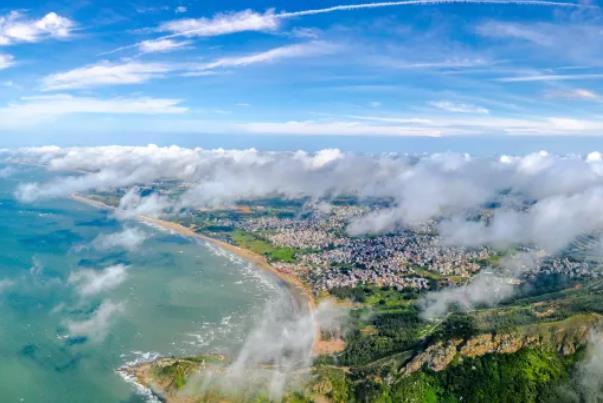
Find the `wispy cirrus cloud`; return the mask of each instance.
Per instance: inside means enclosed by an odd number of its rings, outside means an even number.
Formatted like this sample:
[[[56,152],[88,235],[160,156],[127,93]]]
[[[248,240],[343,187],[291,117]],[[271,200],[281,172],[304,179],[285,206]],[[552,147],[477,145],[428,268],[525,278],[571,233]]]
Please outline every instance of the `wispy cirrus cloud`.
[[[177,36],[198,37],[217,36],[239,32],[250,31],[270,31],[279,28],[279,19],[271,9],[264,13],[259,13],[248,9],[243,11],[227,13],[219,13],[210,18],[197,18],[181,19],[165,22],[158,27],[158,31],[167,32]]]
[[[50,12],[39,19],[29,19],[22,13],[18,11],[13,11],[8,14],[0,17],[0,45],[9,45],[21,42],[37,42],[49,38],[66,38],[70,36],[75,26],[74,22],[68,18],[61,16],[54,12]]]
[[[581,100],[591,100],[593,101],[602,99],[599,94],[592,90],[581,88],[569,88],[571,89],[559,90],[547,93],[547,95],[551,97]]]
[[[277,13],[272,9],[262,13],[248,9],[242,11],[226,13],[219,13],[210,18],[184,19],[169,21],[160,25],[158,30],[178,36],[197,37],[215,36],[250,31],[270,32],[279,29],[283,20],[307,16],[338,12],[393,7],[453,4],[477,4],[518,5],[567,8],[586,7],[589,6],[570,2],[541,1],[535,0],[412,0],[402,1],[376,2],[334,6],[330,7]]]
[[[312,42],[278,47],[269,50],[248,55],[221,58],[216,60],[199,66],[200,70],[213,70],[218,68],[222,68],[246,66],[256,64],[273,62],[279,60],[294,58],[302,58],[322,55],[334,52],[338,47],[329,43],[317,41]]]
[[[162,53],[169,52],[185,48],[190,45],[190,41],[178,41],[171,39],[158,39],[156,40],[147,40],[143,41],[138,44],[138,50],[142,53]]]
[[[301,135],[317,135],[368,136],[372,135],[387,136],[420,136],[435,137],[440,136],[444,133],[440,128],[419,126],[412,125],[367,123],[366,122],[351,120],[335,120],[323,121],[307,120],[299,121],[293,120],[282,122],[252,122],[239,124],[237,127],[246,132],[258,134]]]
[[[441,70],[450,69],[460,69],[482,67],[490,65],[494,63],[494,61],[478,57],[464,57],[462,58],[449,58],[441,60],[423,61],[416,62],[406,61],[390,61],[386,64],[391,67],[402,69],[432,69],[436,70],[443,69]]]
[[[435,101],[428,103],[432,106],[445,111],[449,112],[462,113],[485,114],[489,114],[489,110],[483,107],[471,104],[461,103],[457,103],[449,101],[442,100],[440,101]]]
[[[551,36],[546,31],[535,26],[530,26],[525,24],[521,24],[508,22],[493,21],[489,21],[477,26],[476,31],[479,34],[483,36],[495,38],[514,39],[519,39],[545,46],[548,46],[555,43],[556,38]]]
[[[515,76],[501,77],[495,79],[496,81],[509,83],[518,82],[558,81],[569,81],[592,80],[596,80],[603,79],[603,73],[592,73],[570,74],[536,74],[519,75]]]
[[[0,129],[16,129],[33,126],[69,115],[87,113],[87,114],[146,115],[169,114],[184,114],[188,109],[180,104],[180,100],[176,99],[141,97],[119,97],[113,98],[81,97],[64,94],[25,97],[0,108]]]
[[[126,85],[143,83],[156,78],[163,78],[169,73],[174,73],[191,76],[205,74],[210,74],[215,70],[226,68],[241,67],[258,64],[267,63],[288,59],[318,56],[334,52],[339,48],[331,43],[319,41],[310,42],[277,47],[267,50],[249,54],[223,57],[204,63],[153,63],[130,61],[119,63],[110,63],[106,61],[47,76],[42,81],[44,90],[48,91],[87,88],[110,85]],[[148,46],[158,52],[162,47],[166,49],[173,45],[155,44]]]
[[[44,78],[42,82],[44,90],[59,90],[85,88],[107,85],[115,85],[136,84],[141,83],[160,76],[172,70],[168,64],[137,62],[113,63],[104,61],[96,64],[89,65],[60,73],[52,74]]]
[[[470,116],[457,117],[453,115],[441,116],[427,116],[355,116],[351,119],[311,120],[272,121],[239,123],[236,127],[245,132],[258,134],[303,135],[335,135],[352,136],[356,135],[403,136],[442,136],[501,134],[516,135],[600,135],[603,130],[603,120],[595,118],[591,119],[584,119],[567,116],[544,116],[500,117],[477,114]]]
[[[539,60],[549,65],[552,59],[557,65],[601,66],[600,56],[603,51],[602,31],[597,19],[581,18],[581,19],[542,21],[499,21],[495,20],[479,23],[474,31],[483,38],[502,44],[518,56],[511,56],[512,59],[519,56],[520,60],[530,59]]]

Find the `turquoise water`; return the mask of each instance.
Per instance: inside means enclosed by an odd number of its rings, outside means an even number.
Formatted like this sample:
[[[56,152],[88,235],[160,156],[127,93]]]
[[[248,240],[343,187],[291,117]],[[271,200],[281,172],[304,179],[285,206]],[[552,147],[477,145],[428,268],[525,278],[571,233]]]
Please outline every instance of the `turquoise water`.
[[[0,179],[0,402],[136,402],[145,400],[114,371],[124,363],[147,357],[152,353],[169,354],[192,354],[200,352],[233,352],[239,347],[265,303],[276,295],[277,291],[272,281],[251,267],[203,244],[136,223],[122,223],[113,219],[110,214],[70,200],[57,200],[28,204],[19,203],[12,195],[19,182],[44,180],[49,174],[36,168],[24,167],[8,177]],[[70,276],[83,270],[101,270],[116,263],[125,265],[126,279],[113,288],[90,295],[78,294],[75,283],[69,281]],[[133,251],[118,248],[99,250],[89,245],[100,234],[111,234],[122,230],[124,225],[141,229],[151,237]],[[74,325],[88,329],[86,335],[69,334]]]

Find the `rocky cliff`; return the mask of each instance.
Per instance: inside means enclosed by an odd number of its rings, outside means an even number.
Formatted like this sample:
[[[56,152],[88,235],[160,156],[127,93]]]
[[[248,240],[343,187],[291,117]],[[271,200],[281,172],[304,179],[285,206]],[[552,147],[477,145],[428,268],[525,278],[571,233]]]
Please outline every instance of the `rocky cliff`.
[[[454,339],[435,342],[413,357],[400,371],[402,375],[409,375],[425,367],[437,372],[446,369],[455,359],[466,357],[470,358],[477,357],[492,353],[507,354],[514,353],[524,348],[542,348],[558,352],[564,355],[569,355],[575,353],[577,349],[583,346],[587,343],[590,332],[603,324],[603,316],[593,313],[576,315],[562,321],[541,323],[519,327],[507,333],[496,334],[492,333],[480,334],[467,339]]]

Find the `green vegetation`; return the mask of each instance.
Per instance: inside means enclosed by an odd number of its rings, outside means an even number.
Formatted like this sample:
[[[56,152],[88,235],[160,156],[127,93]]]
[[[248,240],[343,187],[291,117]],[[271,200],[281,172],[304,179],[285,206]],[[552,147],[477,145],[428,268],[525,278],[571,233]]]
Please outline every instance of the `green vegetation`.
[[[421,277],[435,281],[439,281],[442,279],[442,275],[436,272],[428,270],[424,268],[416,266],[412,268],[417,276]]]
[[[420,342],[420,333],[423,327],[430,325],[419,318],[419,309],[414,305],[409,305],[400,309],[375,313],[366,320],[361,312],[355,313],[354,329],[350,331],[346,337],[346,348],[337,358],[341,364],[355,366],[368,364],[378,359],[416,347]]]
[[[562,357],[556,353],[544,350],[526,349],[513,354],[490,354],[482,357],[462,360],[441,372],[421,371],[406,377],[398,377],[394,374],[380,374],[367,377],[366,373],[357,374],[358,380],[353,385],[354,399],[358,402],[381,402],[385,403],[404,402],[412,403],[437,402],[509,402],[553,402],[562,401],[557,394],[562,386],[566,385],[571,376],[577,357]],[[394,382],[389,383],[384,380],[393,376]]]
[[[378,306],[381,308],[392,308],[407,305],[417,298],[419,291],[411,290],[399,291],[393,288],[388,287],[366,286],[361,287],[336,287],[330,290],[330,294],[341,299],[348,299],[354,302],[366,304],[372,306]]]
[[[198,362],[185,359],[174,361],[174,364],[156,368],[156,375],[160,378],[169,380],[169,388],[179,390],[185,386],[188,376],[197,366]]]
[[[278,261],[290,263],[295,262],[296,250],[289,247],[277,247],[266,241],[251,233],[239,230],[235,230],[230,235],[231,239],[239,246],[243,248],[248,249],[256,253],[266,256],[269,261]]]
[[[443,372],[432,376],[445,391],[444,396],[447,400],[455,400],[467,402],[482,402],[490,400],[496,395],[496,402],[533,402],[554,401],[555,387],[567,381],[572,365],[556,353],[540,350],[525,349],[514,354],[492,354],[473,359],[467,359]]]
[[[313,378],[306,393],[312,396],[316,396],[316,395],[328,398],[331,402],[349,402],[351,397],[345,371],[340,368],[329,366],[316,366],[313,370]]]
[[[343,334],[346,344],[343,353],[317,358],[310,374],[302,374],[307,384],[297,385],[282,400],[290,403],[323,402],[422,402],[544,402],[563,401],[556,393],[571,382],[575,365],[582,351],[566,357],[556,351],[572,352],[584,342],[590,328],[601,321],[603,310],[603,280],[591,280],[581,283],[563,274],[534,275],[516,290],[518,297],[494,308],[483,307],[467,313],[453,312],[435,323],[421,319],[418,299],[419,291],[374,286],[340,287],[329,290],[331,295],[354,302],[350,320]],[[305,200],[286,200],[276,198],[241,202],[237,208],[225,210],[193,211],[178,217],[179,223],[265,256],[269,261],[294,263],[299,255],[310,251],[276,246],[268,241],[269,231],[260,228],[252,233],[237,228],[250,228],[239,224],[250,218],[269,217],[300,217]],[[530,336],[543,344],[538,347],[525,348],[513,354],[491,354],[470,358],[453,349],[445,351],[447,368],[440,372],[431,371],[428,359],[418,361],[425,366],[408,376],[402,376],[402,369],[419,353],[436,344],[434,351],[445,342],[454,339],[466,340],[483,333],[502,334],[520,337]],[[170,365],[156,368],[156,373],[172,390],[181,391],[192,371],[204,364],[204,359],[194,357],[175,361]],[[444,276],[417,266],[413,274],[429,280],[433,289],[452,282],[460,284],[470,280],[463,276]],[[246,402],[269,402],[267,388],[254,383],[247,389],[238,388],[232,393]],[[499,267],[507,252],[474,261],[483,267]],[[221,392],[211,390],[203,397],[202,401],[230,401]],[[330,268],[343,272],[362,267],[350,264],[332,263]],[[110,194],[99,194],[98,199],[113,204],[119,199]],[[354,199],[341,197],[333,203],[354,204]]]
[[[430,338],[435,341],[445,341],[453,339],[468,339],[478,333],[474,318],[465,314],[455,313],[450,315],[438,326],[436,328]]]

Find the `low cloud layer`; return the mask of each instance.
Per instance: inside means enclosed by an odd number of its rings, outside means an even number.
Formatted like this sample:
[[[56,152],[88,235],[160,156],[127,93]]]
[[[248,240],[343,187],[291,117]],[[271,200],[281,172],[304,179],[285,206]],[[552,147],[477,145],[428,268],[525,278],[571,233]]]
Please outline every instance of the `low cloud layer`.
[[[478,306],[493,306],[506,299],[512,296],[514,290],[513,286],[508,279],[489,272],[480,272],[473,278],[469,284],[463,286],[447,288],[441,291],[429,293],[423,299],[423,309],[422,314],[424,318],[431,320],[443,317],[450,309],[457,308],[463,311],[468,311],[474,309]]]
[[[72,337],[85,337],[89,339],[93,342],[99,342],[105,339],[108,334],[116,315],[124,311],[124,305],[121,303],[117,303],[107,300],[100,305],[89,318],[81,321],[75,321],[71,320],[66,322],[66,326],[69,334]]]
[[[174,213],[183,209],[232,206],[236,201],[275,196],[287,198],[308,198],[312,205],[320,205],[342,195],[353,195],[364,201],[381,200],[380,207],[351,221],[346,229],[352,235],[379,234],[428,222],[441,236],[441,242],[469,247],[486,245],[503,250],[519,245],[527,246],[503,259],[496,270],[484,270],[464,285],[426,294],[423,298],[423,316],[428,319],[440,318],[456,308],[466,311],[482,306],[492,306],[512,297],[515,291],[514,280],[541,263],[542,259],[563,250],[581,235],[597,233],[603,230],[603,155],[597,151],[586,155],[553,155],[543,151],[522,156],[502,156],[490,158],[475,158],[466,154],[445,153],[426,155],[366,155],[346,153],[331,148],[317,152],[262,152],[254,149],[234,150],[149,146],[143,147],[114,146],[82,148],[43,147],[23,149],[6,153],[7,161],[43,165],[50,171],[64,173],[46,182],[22,184],[15,195],[25,203],[47,198],[66,197],[76,192],[125,190],[115,214],[120,218]],[[228,385],[247,380],[247,369],[269,363],[271,368],[266,373],[271,397],[278,400],[290,378],[309,365],[318,314],[292,316],[282,310],[284,304],[269,305],[232,365],[219,378]],[[68,279],[82,296],[96,295],[119,285],[126,275],[125,267],[113,266],[100,271],[79,271]],[[87,320],[67,323],[69,333],[98,339],[105,337],[113,317],[124,309],[122,305],[107,300]],[[600,394],[601,384],[593,373],[600,374],[601,343],[594,338],[588,358],[583,365],[583,388]],[[99,248],[136,248],[144,239],[133,230],[127,228],[124,232],[100,237],[95,242]],[[164,181],[175,181],[184,185],[177,196],[145,191],[147,185]],[[216,381],[204,379],[199,387],[206,387]]]
[[[42,164],[52,171],[81,173],[62,176],[45,183],[26,183],[17,189],[17,196],[26,202],[43,198],[64,197],[76,192],[126,188],[115,215],[126,218],[138,215],[152,216],[178,212],[183,209],[230,206],[240,200],[278,196],[289,198],[306,197],[315,205],[341,195],[354,195],[360,199],[385,201],[384,206],[352,220],[347,229],[351,235],[378,234],[429,222],[441,234],[441,242],[469,247],[485,245],[504,250],[521,244],[547,255],[558,253],[580,236],[603,230],[603,160],[601,153],[561,156],[541,152],[520,156],[502,156],[494,158],[475,158],[466,154],[396,155],[367,155],[344,153],[336,149],[328,149],[317,152],[262,152],[255,150],[213,150],[151,146],[146,147],[40,148],[23,149],[9,155],[10,160]],[[427,295],[424,301],[426,317],[442,316],[454,306],[469,310],[477,306],[497,303],[512,296],[514,288],[510,282],[538,263],[533,261],[529,264],[509,263],[502,272],[481,273],[466,285]],[[144,185],[172,179],[187,185],[175,198],[159,193],[144,193],[140,190]]]
[[[600,332],[592,332],[584,361],[578,364],[578,383],[582,394],[581,398],[583,402],[592,403],[599,402],[603,396],[603,334]]]
[[[82,269],[71,274],[68,279],[68,283],[75,285],[77,293],[86,298],[115,288],[125,281],[127,275],[126,266],[122,264],[110,266],[102,270]]]
[[[481,306],[495,306],[513,296],[516,290],[516,279],[529,270],[537,266],[542,262],[543,252],[517,252],[501,259],[500,266],[496,271],[490,270],[481,271],[471,279],[469,283],[456,287],[449,287],[442,290],[428,293],[422,298],[421,303],[423,307],[422,316],[426,319],[431,320],[441,318],[454,309],[465,311],[470,311]]]
[[[187,388],[196,393],[209,391],[215,388],[221,389],[226,395],[233,394],[232,385],[238,385],[237,391],[266,390],[271,401],[280,401],[285,392],[300,385],[307,376],[313,358],[313,346],[319,330],[328,331],[338,328],[345,316],[345,312],[341,308],[337,308],[328,303],[322,303],[314,312],[294,308],[290,295],[282,292],[278,297],[267,303],[259,320],[249,334],[233,362],[225,370],[218,373],[202,373],[200,378],[189,382]]]
[[[92,241],[91,245],[95,248],[101,250],[107,250],[117,248],[133,251],[140,247],[145,240],[149,237],[148,233],[140,229],[133,227],[125,227],[122,231],[108,234],[100,234]]]
[[[8,157],[13,161],[43,164],[53,171],[81,173],[59,177],[46,183],[21,184],[16,195],[24,201],[67,196],[73,193],[126,187],[130,190],[121,201],[120,212],[125,213],[155,215],[190,208],[229,206],[238,200],[279,195],[288,198],[307,197],[315,201],[332,198],[338,195],[354,195],[360,198],[380,198],[389,201],[389,206],[374,211],[351,222],[348,229],[351,234],[380,233],[435,220],[445,242],[470,246],[485,244],[503,248],[516,243],[529,243],[552,252],[563,248],[578,235],[602,229],[603,161],[601,154],[558,156],[543,152],[519,156],[503,156],[495,158],[474,158],[468,155],[448,153],[416,156],[406,155],[359,155],[328,149],[317,152],[261,152],[256,150],[190,149],[178,147],[124,147],[118,146],[79,148],[42,147],[18,150]],[[163,180],[176,180],[187,184],[185,191],[176,199],[155,194],[142,196],[136,187]],[[475,214],[490,206],[495,206],[487,220],[476,220]]]

